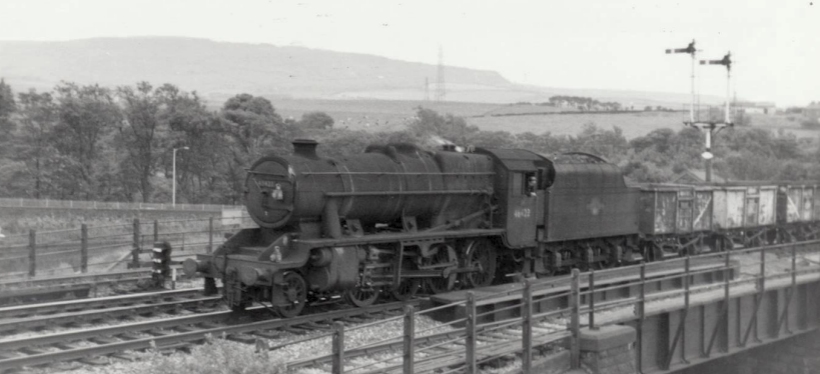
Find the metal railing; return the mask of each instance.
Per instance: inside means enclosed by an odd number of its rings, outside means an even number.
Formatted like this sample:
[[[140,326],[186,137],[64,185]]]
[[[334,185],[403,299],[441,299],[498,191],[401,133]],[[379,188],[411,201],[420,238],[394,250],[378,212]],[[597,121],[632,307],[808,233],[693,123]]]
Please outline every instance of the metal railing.
[[[69,273],[104,272],[120,267],[133,267],[147,266],[150,261],[150,250],[154,243],[167,241],[173,247],[173,257],[177,259],[191,256],[197,253],[209,253],[225,241],[225,235],[243,228],[256,227],[245,211],[240,217],[230,217],[214,216],[206,218],[161,221],[155,220],[146,222],[136,218],[131,223],[101,226],[91,226],[84,224],[75,229],[45,231],[31,230],[25,234],[6,235],[0,242],[0,279],[60,275]]]
[[[790,288],[786,298],[790,298],[802,276],[810,275],[815,281],[820,271],[817,256],[820,241],[810,241],[688,257],[667,261],[582,273],[575,268],[570,275],[543,280],[529,280],[515,286],[503,295],[478,297],[470,290],[465,300],[421,311],[408,307],[403,315],[372,323],[345,328],[344,324],[336,323],[331,332],[279,345],[273,350],[332,336],[331,352],[289,361],[287,367],[293,369],[329,364],[331,373],[391,373],[458,372],[477,373],[479,364],[505,356],[521,355],[523,373],[531,373],[534,350],[538,346],[558,345],[570,351],[571,368],[580,368],[580,332],[582,328],[597,329],[605,325],[633,323],[638,331],[636,345],[636,361],[639,372],[642,359],[642,322],[650,315],[667,312],[672,309],[684,311],[695,305],[718,302],[727,307],[729,298],[756,293],[761,296],[774,283],[780,288]],[[353,346],[345,345],[345,334],[357,329],[370,328],[378,324],[394,323],[403,320],[401,335],[383,337],[379,340]],[[450,308],[460,308],[464,315],[446,323],[422,330],[415,326],[421,316]],[[707,339],[703,355],[707,356],[717,349],[717,327]],[[681,338],[683,323],[673,334],[668,352],[675,352]],[[665,290],[646,288],[655,281],[678,285]],[[705,274],[718,280],[695,285],[692,279]],[[673,355],[668,353],[661,367],[668,369]],[[349,360],[366,356],[378,357],[369,361]],[[784,324],[789,315],[785,312],[778,323]],[[512,311],[513,317],[487,318],[503,315]],[[721,312],[721,318],[728,318],[727,308]],[[480,308],[491,303],[498,303],[492,308]],[[751,333],[746,329],[743,343]],[[729,346],[719,348],[728,353]],[[544,305],[554,306],[545,310]]]
[[[0,198],[0,207],[48,208],[87,209],[128,210],[167,210],[190,211],[205,211],[218,212],[227,209],[245,209],[241,206],[204,204],[182,204],[148,203],[112,202],[90,201],[59,200],[45,199],[4,198]]]

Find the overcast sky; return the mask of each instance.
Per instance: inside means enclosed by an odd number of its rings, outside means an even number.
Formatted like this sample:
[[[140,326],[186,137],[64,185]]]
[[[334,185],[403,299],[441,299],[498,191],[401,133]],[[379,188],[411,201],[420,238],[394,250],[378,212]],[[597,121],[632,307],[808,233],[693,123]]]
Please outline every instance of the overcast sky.
[[[730,49],[736,62],[733,68],[733,89],[739,98],[774,101],[781,105],[801,105],[820,100],[820,0],[744,0],[740,1],[690,0],[677,2],[640,0],[546,1],[447,1],[443,0],[373,1],[117,0],[0,0],[0,40],[65,40],[98,37],[153,36],[183,36],[235,42],[264,43],[373,54],[403,60],[437,64],[439,44],[443,47],[445,64],[497,71],[513,82],[543,86],[675,92],[689,93],[690,59],[685,55],[664,55],[664,48],[684,48],[693,38],[697,40],[700,58],[719,59]],[[725,70],[718,65],[698,68],[700,93],[725,96]]]

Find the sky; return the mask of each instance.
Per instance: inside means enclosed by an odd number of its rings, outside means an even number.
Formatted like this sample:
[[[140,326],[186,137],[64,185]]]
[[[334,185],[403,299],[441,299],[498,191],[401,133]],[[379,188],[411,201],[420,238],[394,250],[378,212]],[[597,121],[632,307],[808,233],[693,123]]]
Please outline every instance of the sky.
[[[795,1],[791,0],[690,0],[684,1],[614,0],[561,1],[547,0],[462,1],[458,0],[286,1],[233,0],[0,0],[0,40],[56,41],[100,37],[155,36],[181,36],[233,42],[304,46],[310,48],[378,55],[401,60],[437,64],[441,46],[445,65],[497,71],[512,82],[548,87],[585,88],[689,93],[691,60],[688,55],[665,55],[666,48],[684,48],[694,38],[698,44],[698,59],[720,59],[729,50],[733,58],[731,94],[743,99],[776,102],[779,106],[805,105],[820,98],[820,0]],[[697,91],[705,95],[726,96],[726,70],[721,66],[697,66]]]

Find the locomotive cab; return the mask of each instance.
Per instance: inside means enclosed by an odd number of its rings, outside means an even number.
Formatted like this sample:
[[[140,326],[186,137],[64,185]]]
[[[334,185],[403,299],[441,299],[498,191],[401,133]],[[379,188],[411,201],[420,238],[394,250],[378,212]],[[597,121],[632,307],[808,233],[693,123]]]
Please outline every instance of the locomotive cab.
[[[506,233],[502,237],[506,246],[512,248],[523,248],[535,246],[537,241],[537,228],[544,225],[544,210],[547,187],[551,184],[554,176],[554,170],[551,163],[545,158],[532,152],[521,150],[495,149],[479,149],[475,152],[491,155],[494,159],[496,176],[495,181],[496,197],[499,210],[496,219],[495,225],[505,228]]]

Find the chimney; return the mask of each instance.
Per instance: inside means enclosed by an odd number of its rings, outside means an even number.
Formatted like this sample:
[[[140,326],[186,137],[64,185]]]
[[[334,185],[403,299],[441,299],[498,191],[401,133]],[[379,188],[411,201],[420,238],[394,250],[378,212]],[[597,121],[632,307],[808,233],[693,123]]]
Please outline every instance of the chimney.
[[[316,150],[318,143],[317,141],[310,139],[295,139],[292,143],[294,147],[294,155],[295,155],[310,159],[320,159],[317,155]]]

